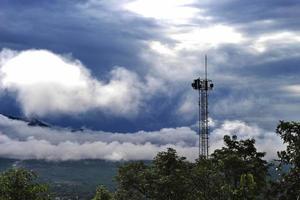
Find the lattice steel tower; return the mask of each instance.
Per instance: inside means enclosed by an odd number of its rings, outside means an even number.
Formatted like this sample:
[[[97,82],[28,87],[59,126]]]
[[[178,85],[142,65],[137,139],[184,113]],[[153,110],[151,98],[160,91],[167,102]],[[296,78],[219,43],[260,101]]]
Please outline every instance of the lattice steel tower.
[[[198,131],[199,137],[199,157],[202,156],[206,158],[208,158],[209,152],[209,136],[208,115],[208,91],[212,90],[214,85],[213,86],[212,80],[208,80],[207,77],[207,57],[205,54],[205,78],[203,79],[199,78],[194,80],[192,84],[193,89],[197,90],[199,95],[199,127]]]

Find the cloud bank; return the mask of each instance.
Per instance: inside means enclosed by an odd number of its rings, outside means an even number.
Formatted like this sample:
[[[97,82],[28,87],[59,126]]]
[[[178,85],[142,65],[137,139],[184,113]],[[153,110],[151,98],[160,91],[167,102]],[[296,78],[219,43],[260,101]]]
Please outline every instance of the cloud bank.
[[[88,69],[79,61],[66,56],[62,56],[46,50],[27,50],[18,52],[7,49],[3,49],[0,53],[0,87],[5,90],[16,93],[17,99],[26,115],[37,115],[41,116],[54,113],[74,113],[87,111],[93,109],[97,109],[119,115],[124,116],[128,116],[136,114],[141,106],[143,98],[142,91],[143,84],[135,73],[123,67],[116,67],[111,70],[107,81],[102,81],[93,77]]]
[[[56,127],[52,128],[28,126],[26,122],[17,120],[12,120],[0,114],[0,157],[4,157],[22,159],[37,159],[56,160],[60,161],[65,160],[93,159],[120,160],[151,160],[158,152],[163,151],[170,147],[176,149],[179,154],[186,157],[190,160],[196,159],[198,151],[198,137],[196,132],[190,127],[168,128],[150,132],[140,131],[133,133],[112,133],[108,132],[87,130],[79,131],[74,131],[64,128],[60,128]],[[267,159],[275,158],[276,152],[284,147],[279,137],[274,133],[263,130],[255,126],[252,126],[240,121],[226,121],[221,123],[217,122],[214,129],[211,133],[210,144],[210,150],[223,147],[223,135],[237,135],[239,139],[256,138],[258,150],[267,152]]]

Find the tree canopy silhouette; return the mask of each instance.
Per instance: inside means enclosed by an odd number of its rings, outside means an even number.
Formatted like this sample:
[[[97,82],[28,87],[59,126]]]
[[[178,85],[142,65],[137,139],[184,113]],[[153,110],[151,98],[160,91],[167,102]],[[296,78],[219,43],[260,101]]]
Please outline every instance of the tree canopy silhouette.
[[[37,175],[33,172],[25,169],[19,168],[13,168],[1,174],[0,175],[0,199],[3,200],[45,200],[50,199],[48,192],[48,188],[47,185],[37,182]]]

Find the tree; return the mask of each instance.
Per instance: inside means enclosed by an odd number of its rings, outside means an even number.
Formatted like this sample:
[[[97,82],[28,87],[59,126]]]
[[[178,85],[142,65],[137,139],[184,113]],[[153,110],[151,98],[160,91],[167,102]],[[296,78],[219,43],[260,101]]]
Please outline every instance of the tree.
[[[266,153],[256,151],[255,140],[251,139],[238,141],[235,137],[231,138],[225,135],[224,140],[226,146],[221,149],[215,151],[209,159],[202,157],[194,163],[188,162],[185,157],[178,156],[175,150],[170,148],[165,152],[161,152],[157,154],[152,163],[147,165],[142,162],[134,162],[126,164],[120,167],[117,175],[118,189],[115,197],[120,200],[131,199],[174,200],[187,200],[191,199],[204,200],[243,199],[251,200],[260,198],[260,192],[266,187],[266,178],[268,166],[266,161],[262,159]]]
[[[151,191],[152,189],[151,196],[155,199],[161,200],[170,199],[175,200],[190,199],[194,199],[192,191],[192,184],[191,175],[193,165],[187,161],[185,157],[178,156],[175,150],[170,147],[166,152],[162,152],[158,153],[154,159],[153,164],[151,168],[152,176],[153,177]]]
[[[13,168],[0,174],[0,199],[3,200],[42,200],[49,199],[48,188],[46,185],[37,182],[37,176],[34,172],[26,170],[27,169],[17,168]]]
[[[113,200],[113,195],[102,185],[97,187],[95,197],[91,200]]]
[[[266,185],[266,178],[268,166],[266,161],[262,159],[266,153],[257,152],[254,139],[243,140],[237,141],[236,137],[231,138],[225,135],[224,140],[226,146],[219,150],[216,150],[209,159],[202,157],[194,163],[186,162],[186,158],[178,156],[174,149],[169,148],[167,152],[160,152],[154,159],[152,164],[146,165],[142,162],[135,162],[126,164],[120,167],[117,178],[119,184],[115,199],[146,199],[163,200],[167,199],[178,200],[183,200],[196,199],[200,200],[245,199],[253,199],[258,198],[260,192]]]
[[[152,164],[146,165],[142,162],[133,162],[120,167],[116,180],[118,181],[118,189],[116,195],[116,199],[137,199],[170,200],[192,199],[190,196],[192,195],[191,188],[191,173],[192,165],[183,157],[179,157],[174,149],[169,148],[166,152],[160,152],[154,159]]]
[[[284,165],[289,165],[290,169],[287,173],[283,174],[280,179],[273,183],[272,182],[271,188],[269,192],[269,198],[272,199],[288,200],[291,199],[300,199],[300,122],[288,122],[280,121],[277,127],[276,132],[283,140],[283,142],[287,145],[286,150],[277,153],[279,158],[280,163],[278,167],[279,171]]]
[[[240,181],[240,185],[238,190],[237,191],[237,196],[241,199],[247,199],[252,200],[257,199],[256,196],[256,191],[257,187],[256,186],[256,181],[255,183],[253,174],[248,173],[246,174],[241,175]]]
[[[276,133],[282,138],[284,143],[288,145],[287,146],[286,150],[278,152],[278,158],[279,156],[281,162],[285,164],[289,164],[293,165],[294,168],[300,168],[300,123],[298,122],[288,122],[280,121],[280,122],[276,130]]]
[[[149,174],[148,170],[149,172],[148,166],[146,166],[143,162],[139,161],[141,162],[133,162],[127,163],[119,167],[117,177],[116,175],[116,180],[118,183],[118,187],[115,195],[116,199],[123,200],[131,199],[134,200],[140,200],[144,199],[148,196],[149,184],[146,184],[147,180],[152,180],[148,178]]]
[[[259,196],[266,187],[266,179],[268,168],[268,164],[263,158],[265,154],[264,152],[258,152],[255,146],[255,139],[250,139],[242,140],[238,141],[236,137],[224,136],[225,147],[216,150],[211,156],[212,162],[216,164],[217,169],[215,169],[224,175],[223,179],[225,182],[224,187],[228,188],[226,191],[232,193],[225,196],[231,196],[230,200],[231,199],[239,199],[242,197],[239,195],[243,194],[243,199],[253,199],[253,195],[258,199]],[[255,194],[252,194],[253,191]]]
[[[231,190],[230,189],[225,180],[223,175],[218,169],[216,163],[213,162],[212,159],[207,159],[203,157],[201,157],[201,158],[197,160],[193,167],[191,175],[192,177],[192,182],[191,187],[193,188],[192,192],[197,200],[218,200],[229,199],[228,196],[228,190]]]

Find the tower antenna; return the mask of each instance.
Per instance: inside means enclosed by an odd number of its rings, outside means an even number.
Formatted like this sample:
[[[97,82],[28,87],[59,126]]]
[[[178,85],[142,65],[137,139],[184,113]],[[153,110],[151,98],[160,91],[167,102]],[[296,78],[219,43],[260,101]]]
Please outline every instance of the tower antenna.
[[[212,90],[214,86],[212,80],[207,79],[207,55],[205,55],[205,78],[203,79],[199,78],[194,80],[192,84],[193,89],[197,90],[199,95],[198,100],[199,98],[199,127],[198,131],[199,139],[199,158],[202,157],[208,158],[209,154],[209,135],[208,114],[208,91]]]
[[[205,80],[207,80],[207,55],[205,55]]]

